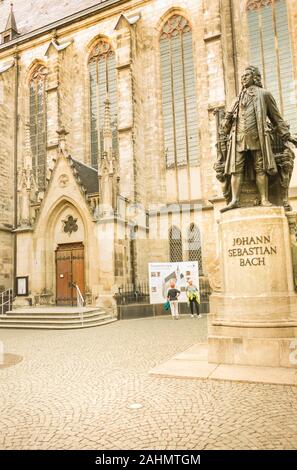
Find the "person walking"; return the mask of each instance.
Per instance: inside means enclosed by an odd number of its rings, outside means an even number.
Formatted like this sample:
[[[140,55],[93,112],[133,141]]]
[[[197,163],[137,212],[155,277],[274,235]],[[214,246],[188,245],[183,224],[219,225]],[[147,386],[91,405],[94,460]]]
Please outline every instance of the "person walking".
[[[177,319],[179,318],[178,305],[178,298],[180,294],[180,290],[176,289],[176,284],[174,280],[171,280],[170,285],[170,289],[168,290],[167,297],[168,302],[169,300],[172,317],[173,319]]]
[[[200,297],[198,288],[194,285],[192,280],[190,279],[189,279],[187,288],[186,289],[186,293],[189,301],[191,312],[191,316],[193,319],[194,315],[194,304],[195,306],[196,314],[198,318],[201,318],[201,314],[199,312]]]

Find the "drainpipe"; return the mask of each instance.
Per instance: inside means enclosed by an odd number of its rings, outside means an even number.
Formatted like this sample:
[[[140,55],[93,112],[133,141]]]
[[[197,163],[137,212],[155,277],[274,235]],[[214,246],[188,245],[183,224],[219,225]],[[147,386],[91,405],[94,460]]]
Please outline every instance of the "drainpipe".
[[[136,235],[137,230],[137,226],[133,225],[130,229],[130,246],[131,266],[131,279],[133,286],[134,290],[136,290],[137,280],[137,266],[136,261],[137,263],[136,252],[136,239],[137,233]]]
[[[232,48],[233,54],[232,52],[233,63],[234,73],[235,87],[235,91],[236,95],[238,94],[239,90],[239,86],[237,72],[237,58],[236,37],[235,32],[234,13],[233,0],[229,0],[230,21],[231,25]]]
[[[14,70],[14,82],[15,86],[14,95],[14,116],[13,131],[14,135],[13,142],[13,165],[14,169],[13,173],[13,181],[14,187],[13,191],[14,207],[14,212],[13,229],[16,230],[18,221],[17,212],[18,208],[17,201],[17,187],[18,165],[18,125],[18,98],[19,76],[19,64],[18,66],[19,56],[17,50],[14,54],[15,65]],[[13,234],[13,293],[15,297],[16,292],[17,258],[17,235],[15,231]]]

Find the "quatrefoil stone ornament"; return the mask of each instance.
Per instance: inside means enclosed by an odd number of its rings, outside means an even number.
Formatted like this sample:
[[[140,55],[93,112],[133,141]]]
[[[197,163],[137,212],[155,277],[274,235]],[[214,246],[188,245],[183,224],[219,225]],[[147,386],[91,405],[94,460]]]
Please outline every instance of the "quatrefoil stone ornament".
[[[69,215],[66,219],[62,221],[64,225],[64,231],[65,233],[69,233],[70,236],[72,232],[76,232],[78,230],[77,219],[76,217],[76,219],[71,215]]]
[[[59,181],[59,185],[62,189],[63,188],[67,187],[69,182],[69,178],[66,174],[62,174],[59,178],[58,183]]]
[[[262,7],[269,6],[272,4],[272,0],[248,0],[246,5],[246,9],[247,11],[252,10],[258,10],[262,8]]]

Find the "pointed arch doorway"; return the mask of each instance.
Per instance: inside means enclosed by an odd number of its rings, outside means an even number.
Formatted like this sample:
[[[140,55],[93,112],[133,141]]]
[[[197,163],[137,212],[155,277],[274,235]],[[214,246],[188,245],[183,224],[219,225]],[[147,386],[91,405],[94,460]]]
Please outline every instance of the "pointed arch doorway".
[[[75,286],[77,284],[83,296],[85,292],[84,260],[84,245],[80,242],[75,243],[59,244],[55,252],[56,268],[56,305],[77,306],[77,294]]]

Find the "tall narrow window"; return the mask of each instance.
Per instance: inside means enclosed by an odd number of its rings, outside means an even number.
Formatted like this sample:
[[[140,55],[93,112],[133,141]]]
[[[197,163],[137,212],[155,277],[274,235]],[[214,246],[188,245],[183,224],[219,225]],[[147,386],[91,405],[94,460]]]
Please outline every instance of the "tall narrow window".
[[[250,48],[250,63],[259,67],[261,71],[264,85],[273,95],[276,99],[281,112],[286,120],[291,124],[291,131],[297,132],[297,123],[296,100],[290,41],[287,10],[285,0],[249,0],[247,3],[247,12]]]
[[[182,236],[179,228],[175,226],[172,226],[169,231],[169,249],[170,261],[172,262],[176,262],[183,261],[182,237]]]
[[[108,96],[109,99],[112,124],[113,144],[114,150],[117,150],[118,144],[117,121],[117,99],[116,72],[115,53],[108,42],[104,40],[100,40],[93,48],[90,55],[88,63],[90,86],[91,137],[91,165],[97,169],[103,148],[102,132],[104,123],[104,117],[105,101]]]
[[[188,260],[191,261],[198,261],[199,270],[199,274],[200,276],[203,272],[202,258],[201,241],[200,231],[198,227],[193,222],[188,229],[187,239],[188,247],[187,246],[188,252]]]
[[[164,134],[164,139],[167,168],[183,165],[197,165],[199,162],[199,148],[197,132],[198,127],[193,54],[192,33],[189,23],[185,18],[179,15],[174,15],[167,21],[163,27],[160,39],[161,69],[162,87],[162,103]]]
[[[41,192],[45,189],[46,175],[46,85],[47,71],[44,66],[40,65],[35,70],[31,77],[30,84],[30,140],[32,156],[32,167],[38,188]]]

